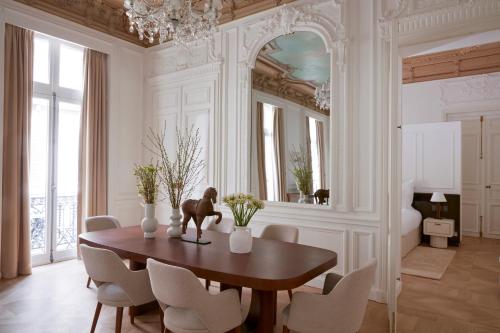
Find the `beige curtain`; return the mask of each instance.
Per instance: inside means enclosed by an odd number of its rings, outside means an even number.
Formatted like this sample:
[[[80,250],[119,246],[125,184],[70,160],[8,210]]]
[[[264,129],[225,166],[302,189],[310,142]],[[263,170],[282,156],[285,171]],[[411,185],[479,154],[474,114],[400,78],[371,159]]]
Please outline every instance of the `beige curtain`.
[[[86,49],[84,60],[84,90],[81,121],[79,161],[80,159],[79,174],[78,197],[78,234],[83,231],[82,221],[88,216],[103,215],[107,214],[107,179],[108,157],[108,92],[107,55],[90,49]]]
[[[284,112],[282,108],[275,107],[274,110],[273,136],[274,142],[274,148],[276,155],[277,184],[278,194],[278,201],[287,201],[286,184],[286,160],[285,153],[284,130]]]
[[[266,178],[265,159],[264,126],[264,116],[263,103],[257,101],[256,118],[256,130],[257,160],[258,168],[259,190],[259,196],[261,200],[267,200],[267,191]]]
[[[324,129],[324,125],[322,121],[316,121],[317,144],[318,153],[319,157],[320,179],[320,183],[321,189],[325,189],[326,184],[325,183],[325,154],[324,147],[325,149]]]
[[[307,116],[305,117],[306,121],[306,150],[308,161],[308,166],[311,167],[312,163],[311,141],[310,123],[310,117]],[[313,189],[309,189],[310,192]],[[304,193],[307,194],[312,194],[310,193]]]
[[[31,114],[33,87],[33,49],[34,35],[32,31],[6,24],[5,29],[4,89],[3,148],[2,191],[1,249],[0,256],[1,276],[5,278],[13,278],[19,275],[31,274],[31,253],[29,179],[29,157]]]

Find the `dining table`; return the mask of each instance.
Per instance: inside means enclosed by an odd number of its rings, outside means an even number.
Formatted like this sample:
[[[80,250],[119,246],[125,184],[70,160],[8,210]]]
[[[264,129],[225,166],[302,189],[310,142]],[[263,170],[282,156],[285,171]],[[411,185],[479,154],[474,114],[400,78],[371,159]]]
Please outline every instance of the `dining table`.
[[[235,288],[241,291],[243,287],[252,289],[249,313],[242,327],[244,332],[272,333],[276,320],[277,291],[290,290],[301,286],[337,265],[337,254],[329,250],[305,245],[258,238],[253,238],[252,252],[244,254],[231,253],[229,243],[230,234],[204,230],[201,237],[211,243],[204,245],[182,241],[180,238],[170,238],[166,232],[167,226],[161,224],[152,239],[144,238],[141,226],[135,226],[83,233],[79,237],[79,243],[111,250],[124,259],[129,259],[129,267],[133,270],[145,269],[148,257],[167,264],[186,268],[193,272],[197,277],[221,283],[221,290]],[[196,237],[196,229],[187,228],[187,236]],[[141,312],[137,308],[135,314]]]

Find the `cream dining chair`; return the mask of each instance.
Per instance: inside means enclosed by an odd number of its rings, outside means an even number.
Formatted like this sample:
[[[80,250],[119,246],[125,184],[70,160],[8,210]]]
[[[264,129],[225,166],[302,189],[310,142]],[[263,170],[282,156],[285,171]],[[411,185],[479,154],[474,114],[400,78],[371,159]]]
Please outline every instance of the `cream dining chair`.
[[[299,229],[295,227],[284,225],[267,225],[263,230],[260,238],[285,242],[294,243],[298,243]],[[291,301],[292,298],[292,291],[288,289],[288,294]]]
[[[87,232],[90,232],[103,230],[120,228],[121,226],[119,222],[115,217],[111,216],[95,216],[89,217],[85,220],[85,227]],[[87,288],[90,288],[91,279],[89,275],[87,282]]]
[[[324,289],[322,295],[299,292],[295,293],[292,302],[283,311],[283,333],[287,333],[291,330],[295,332],[308,333],[326,332],[333,333],[355,333],[361,328],[367,305],[369,293],[375,277],[376,265],[376,260],[372,259],[365,265],[359,269],[352,272],[341,278],[337,275],[333,274],[328,274]]]
[[[215,219],[212,219],[208,224],[206,229],[211,231],[229,234],[234,230],[234,221],[232,220],[223,218],[219,224],[215,224]],[[205,286],[206,290],[209,290],[211,284],[211,280],[205,280]]]
[[[230,332],[239,333],[243,318],[239,296],[236,289],[228,289],[214,296],[205,290],[200,282],[192,272],[186,269],[161,263],[152,259],[147,259],[147,267],[153,292],[157,300],[164,310],[164,318],[165,332],[186,333],[219,333]]]
[[[129,270],[117,254],[109,250],[90,247],[81,243],[80,248],[85,267],[87,272],[97,286],[97,304],[91,328],[91,333],[95,332],[96,327],[102,305],[117,307],[115,332],[120,333],[121,329],[123,313],[123,308],[141,305],[155,301],[151,288],[148,271],[144,270],[135,271]],[[131,324],[135,323],[133,314],[130,316]]]

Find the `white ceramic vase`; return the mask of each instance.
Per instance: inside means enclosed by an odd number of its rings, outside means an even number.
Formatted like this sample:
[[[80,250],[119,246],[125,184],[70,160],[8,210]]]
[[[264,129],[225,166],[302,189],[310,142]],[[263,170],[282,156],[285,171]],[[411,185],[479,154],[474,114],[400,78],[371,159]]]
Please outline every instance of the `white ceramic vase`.
[[[182,234],[182,227],[180,210],[178,209],[172,209],[172,214],[170,217],[171,221],[167,230],[167,235],[170,237],[180,237]]]
[[[298,198],[298,203],[306,203],[306,201],[304,193],[301,191],[300,190],[299,200]]]
[[[233,253],[247,253],[251,252],[252,246],[253,241],[251,233],[251,229],[248,227],[241,227],[235,226],[234,231],[230,235],[229,239],[230,243],[230,251]]]
[[[145,216],[142,220],[141,223],[141,227],[144,233],[144,238],[155,238],[155,231],[157,230],[158,226],[158,221],[155,217],[155,205],[153,204],[145,204],[144,206],[145,212]]]

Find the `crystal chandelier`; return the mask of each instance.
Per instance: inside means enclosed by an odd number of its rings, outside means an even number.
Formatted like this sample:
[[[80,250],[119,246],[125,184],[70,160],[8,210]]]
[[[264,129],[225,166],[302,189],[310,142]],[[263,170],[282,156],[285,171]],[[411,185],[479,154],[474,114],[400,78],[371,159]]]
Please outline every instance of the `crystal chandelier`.
[[[315,94],[316,105],[322,110],[326,110],[330,109],[330,80],[324,82],[320,87],[316,87]]]
[[[125,0],[124,5],[129,22],[130,32],[137,30],[140,40],[147,39],[149,43],[153,44],[156,38],[161,43],[172,39],[176,45],[182,45],[186,46],[196,40],[206,40],[212,38],[214,32],[221,14],[222,4],[222,0],[206,0],[203,11],[197,10],[193,8],[191,0]]]

